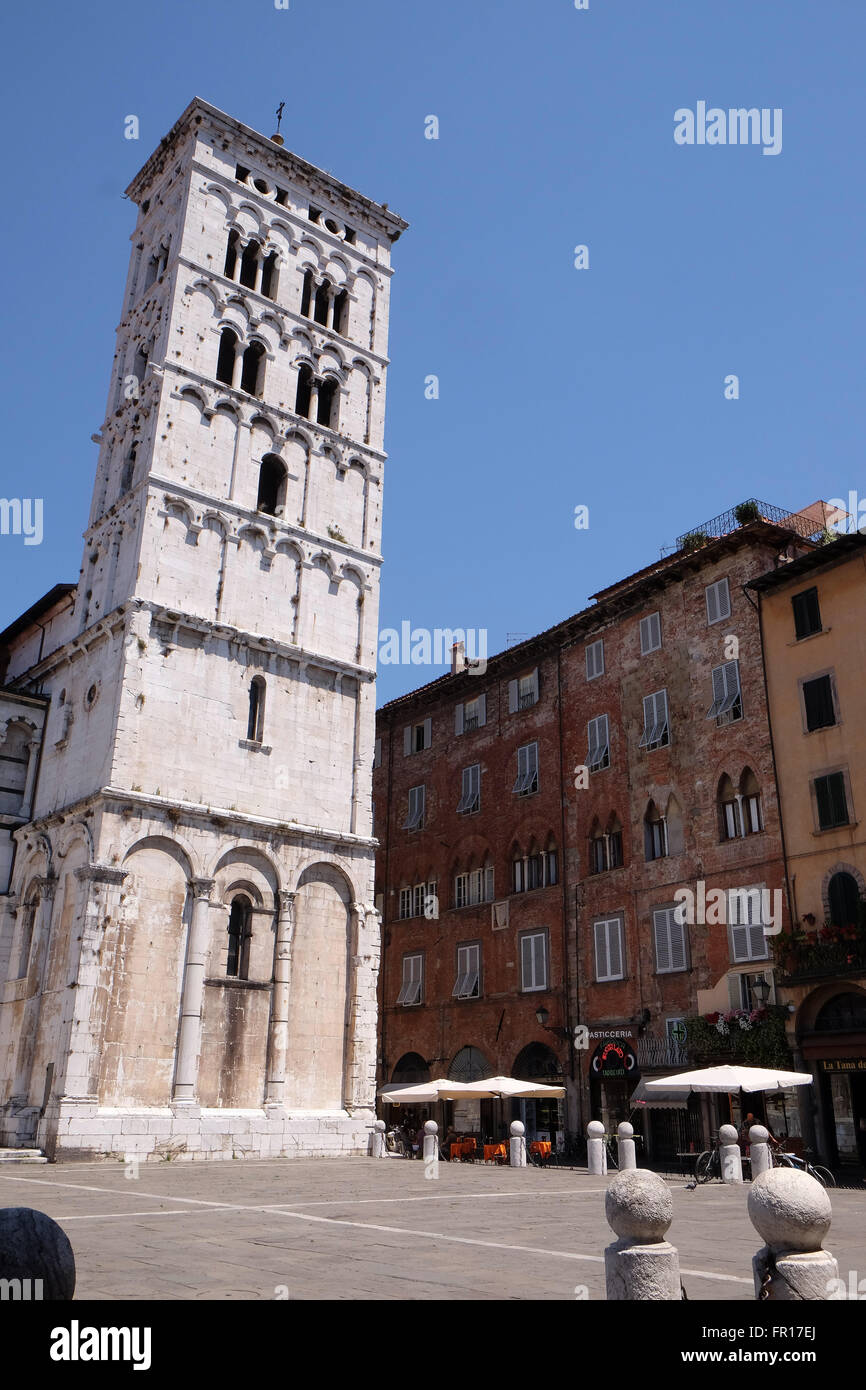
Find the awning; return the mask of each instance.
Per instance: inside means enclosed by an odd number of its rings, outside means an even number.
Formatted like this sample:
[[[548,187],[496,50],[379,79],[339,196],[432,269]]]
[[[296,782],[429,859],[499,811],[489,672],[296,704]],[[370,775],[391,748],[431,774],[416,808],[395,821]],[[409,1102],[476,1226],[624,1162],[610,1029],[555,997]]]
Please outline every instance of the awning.
[[[688,1109],[688,1094],[677,1090],[663,1090],[655,1087],[648,1091],[646,1081],[642,1079],[632,1094],[630,1100],[631,1106],[644,1106],[648,1108],[674,1108],[684,1110]]]

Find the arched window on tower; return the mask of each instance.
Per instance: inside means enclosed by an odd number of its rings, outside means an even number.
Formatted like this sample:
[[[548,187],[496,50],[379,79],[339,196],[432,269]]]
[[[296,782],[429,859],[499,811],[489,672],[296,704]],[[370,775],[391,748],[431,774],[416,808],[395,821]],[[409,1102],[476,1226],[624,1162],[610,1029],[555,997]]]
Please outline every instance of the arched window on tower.
[[[726,774],[721,777],[718,788],[717,799],[720,827],[721,840],[732,840],[740,837],[740,810],[736,792],[731,778]]]
[[[327,327],[330,296],[330,283],[326,278],[316,290],[314,313],[314,321],[322,325]]]
[[[133,444],[123,465],[120,481],[119,495],[123,496],[129,491],[132,485],[134,475],[136,459],[136,452],[137,446]]]
[[[334,331],[342,336],[347,336],[349,298],[347,290],[343,289],[336,296],[334,302],[333,327]]]
[[[276,298],[278,275],[277,253],[273,250],[263,262],[260,292],[264,296],[272,299]]]
[[[286,466],[278,456],[270,454],[263,457],[260,466],[257,509],[270,515],[282,515],[285,506],[287,474]]]
[[[859,887],[853,875],[841,870],[831,877],[828,887],[828,897],[830,921],[833,926],[860,926],[862,908]]]
[[[229,940],[226,970],[226,976],[244,979],[248,979],[251,936],[252,904],[245,895],[238,895],[232,900],[228,925],[228,936]]]
[[[338,429],[338,416],[339,385],[335,378],[324,378],[319,388],[318,401],[317,422],[332,429]]]
[[[747,835],[757,833],[763,830],[763,823],[760,790],[755,774],[750,768],[746,768],[741,776],[739,789],[741,801],[741,810],[743,825],[743,833]]]
[[[644,820],[645,846],[645,859],[649,861],[668,856],[668,849],[667,828],[665,819],[661,814],[652,799],[648,805]]]
[[[257,242],[251,240],[244,249],[242,253],[239,280],[240,284],[251,289],[255,289],[261,248]]]
[[[295,413],[305,418],[309,418],[312,396],[313,374],[312,368],[305,364],[301,366],[298,375],[295,409]]]
[[[241,378],[241,390],[249,394],[259,396],[263,388],[265,350],[262,344],[254,342],[247,347],[243,355]]]
[[[302,291],[301,306],[300,312],[302,316],[309,317],[313,298],[314,278],[312,270],[308,269],[304,274]]]
[[[256,675],[252,680],[250,686],[247,737],[248,741],[259,743],[263,741],[266,687],[264,677]]]
[[[231,328],[226,327],[221,331],[216,374],[218,380],[230,386],[233,382],[236,352],[238,345],[238,337]]]
[[[240,240],[239,233],[235,228],[229,234],[228,238],[226,256],[224,268],[224,275],[228,278],[235,279],[239,254],[239,244]]]

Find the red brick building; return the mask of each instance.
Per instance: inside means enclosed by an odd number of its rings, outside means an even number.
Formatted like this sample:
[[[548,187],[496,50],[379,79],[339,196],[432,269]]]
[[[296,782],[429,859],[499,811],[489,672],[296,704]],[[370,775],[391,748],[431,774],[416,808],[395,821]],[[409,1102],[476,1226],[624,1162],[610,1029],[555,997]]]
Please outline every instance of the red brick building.
[[[775,512],[775,521],[717,518],[675,552],[594,596],[594,605],[557,626],[490,659],[485,670],[453,673],[380,709],[374,787],[378,902],[383,914],[380,1074],[383,1083],[447,1074],[461,1080],[502,1073],[566,1084],[567,1106],[523,1108],[530,1131],[582,1130],[589,1118],[602,1118],[608,1128],[629,1115],[641,1081],[700,1059],[706,1033],[682,1020],[741,1011],[749,1030],[762,1027],[762,994],[773,1004],[771,941],[763,925],[785,926],[784,872],[757,616],[745,583],[804,552],[817,528],[806,516]],[[660,1155],[697,1142],[716,1115],[675,1102],[643,1111],[646,1143]],[[455,1117],[464,1129],[492,1127],[493,1110]],[[731,1019],[734,1037],[717,1035],[720,1054],[737,1055],[739,1019]],[[677,890],[693,893],[695,910],[681,923]]]

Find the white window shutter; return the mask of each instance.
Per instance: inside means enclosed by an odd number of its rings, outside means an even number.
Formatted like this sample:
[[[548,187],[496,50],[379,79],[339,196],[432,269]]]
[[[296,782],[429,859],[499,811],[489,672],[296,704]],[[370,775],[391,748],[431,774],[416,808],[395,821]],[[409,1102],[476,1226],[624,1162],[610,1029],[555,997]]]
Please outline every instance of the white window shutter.
[[[596,971],[596,977],[600,980],[607,979],[610,973],[607,946],[607,922],[601,921],[595,923],[594,929],[595,939]]]
[[[617,919],[612,919],[608,924],[608,946],[610,973],[613,978],[620,978],[623,974],[622,947],[621,938],[621,922]]]
[[[532,966],[532,939],[528,936],[524,936],[521,940],[521,983],[523,988],[531,987],[533,982],[531,974]]]
[[[668,910],[668,917],[670,937],[671,957],[671,969],[675,971],[684,970],[687,964],[686,955],[686,923],[678,923],[675,918],[673,910]]]
[[[481,694],[478,698],[478,719],[479,727],[486,725],[486,694]]]
[[[494,866],[487,866],[485,869],[485,901],[492,901],[494,897]]]
[[[664,973],[671,969],[671,956],[669,936],[669,926],[666,912],[660,910],[653,913],[657,970]]]
[[[518,707],[518,682],[514,680],[509,682],[508,688],[509,702],[509,712],[516,712]]]
[[[534,971],[533,982],[536,986],[546,985],[545,954],[545,939],[543,935],[539,934],[533,938]]]
[[[460,702],[455,707],[455,735],[462,735],[464,732],[464,703]]]
[[[756,924],[752,924],[748,927],[750,959],[764,959],[768,954],[766,937],[762,923],[760,921]]]
[[[406,726],[404,729],[404,756],[409,756],[412,751],[412,730],[411,726]]]
[[[532,691],[534,700],[537,702],[539,698],[539,672],[537,667],[532,671],[530,679]]]
[[[426,749],[430,747],[432,743],[432,718],[430,716],[424,720],[424,748]]]
[[[735,963],[749,960],[749,948],[748,926],[739,924],[731,923],[730,930],[732,955]],[[728,916],[731,917],[731,900],[729,895],[728,906]]]
[[[707,616],[708,624],[712,624],[719,619],[717,593],[715,585],[707,586],[706,593],[706,598]]]

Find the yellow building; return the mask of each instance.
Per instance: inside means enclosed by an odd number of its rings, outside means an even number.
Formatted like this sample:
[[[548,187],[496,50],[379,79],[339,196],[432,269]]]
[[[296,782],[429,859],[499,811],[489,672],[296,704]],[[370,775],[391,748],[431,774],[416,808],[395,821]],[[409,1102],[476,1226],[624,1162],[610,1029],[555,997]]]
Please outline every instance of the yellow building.
[[[789,1029],[797,1069],[812,1071],[814,1086],[801,1088],[803,1132],[825,1162],[866,1165],[866,692],[866,537],[855,533],[840,537],[748,584],[759,604],[765,676],[775,761],[792,930],[775,939],[777,998],[791,1010]]]

